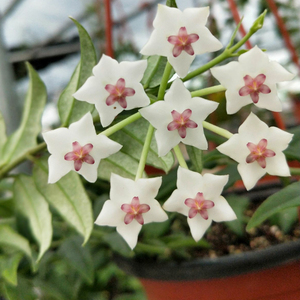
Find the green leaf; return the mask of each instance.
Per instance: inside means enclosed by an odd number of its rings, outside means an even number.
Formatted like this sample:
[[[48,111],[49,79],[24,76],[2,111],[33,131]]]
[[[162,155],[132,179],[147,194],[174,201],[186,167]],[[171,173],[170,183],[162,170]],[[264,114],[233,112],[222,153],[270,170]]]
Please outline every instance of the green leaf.
[[[41,159],[35,166],[33,172],[34,180],[38,190],[43,195],[50,205],[54,207],[64,220],[74,227],[84,238],[84,243],[86,243],[90,235],[93,228],[93,219],[91,203],[81,182],[79,175],[75,172],[70,172],[54,184],[48,184],[48,173],[47,162],[45,159]]]
[[[186,145],[186,149],[191,162],[192,162],[193,170],[201,174],[203,168],[202,159],[202,150],[201,150],[197,148],[192,146]]]
[[[130,156],[120,151],[104,159],[102,159],[99,166],[98,171],[98,177],[104,180],[110,181],[111,173],[114,173],[126,178],[133,179],[135,178],[138,167],[138,161]]]
[[[20,261],[21,260],[23,256],[22,254],[18,252],[19,253],[13,253],[15,254],[9,256],[5,255],[1,255],[0,258],[0,268],[1,276],[9,283],[16,286],[17,284],[17,271]]]
[[[6,142],[7,138],[6,133],[6,128],[4,119],[2,114],[0,111],[0,157],[2,157],[2,148]]]
[[[298,211],[298,207],[290,207],[292,208],[285,209],[271,216],[269,219],[272,225],[277,225],[285,234],[289,233],[295,223],[299,220]]]
[[[245,224],[246,222],[244,213],[247,208],[248,207],[250,202],[249,198],[241,196],[235,195],[230,195],[226,197],[226,199],[228,203],[231,207],[235,213],[237,217],[237,219],[232,221],[226,222],[225,223],[226,226],[236,234],[239,236],[244,236],[245,234]]]
[[[160,85],[167,61],[167,58],[156,55],[152,55],[154,56],[149,56],[147,59],[147,67],[145,71],[144,75],[141,81],[141,82],[144,86],[145,90],[147,88],[154,88]],[[171,77],[174,73],[173,69],[170,76]]]
[[[245,230],[249,230],[254,227],[257,226],[274,214],[284,210],[291,207],[300,206],[300,181],[288,186],[276,193],[267,198],[260,206],[253,215],[248,224]]]
[[[166,6],[173,7],[177,8],[176,0],[167,0],[166,2]]]
[[[79,120],[80,118],[88,112],[94,110],[94,105],[88,103],[83,101],[78,101],[71,96],[83,85],[87,78],[91,76],[92,72],[92,68],[96,65],[97,60],[95,51],[94,46],[90,37],[86,30],[75,20],[71,18],[76,25],[78,29],[80,40],[81,53],[81,57],[80,61],[75,70],[67,86],[61,95],[58,101],[58,109],[61,122],[64,126],[68,126],[69,124]]]
[[[299,152],[300,146],[300,126],[298,126],[294,128],[289,130],[288,129],[289,133],[294,134],[292,141],[290,142],[288,147],[284,152],[284,153],[289,160],[299,160],[300,162],[300,150]]]
[[[92,284],[94,280],[94,265],[92,257],[87,243],[83,248],[82,243],[82,237],[74,236],[64,241],[64,242],[59,249],[58,253],[64,257],[69,263],[70,267],[75,269],[82,277],[88,284]]]
[[[16,179],[14,185],[14,192],[15,208],[18,215],[24,216],[27,220],[29,224],[32,233],[35,239],[39,245],[39,254],[37,260],[39,261],[45,252],[50,246],[52,238],[52,216],[49,210],[49,206],[47,202],[37,189],[34,182],[32,177],[27,176],[20,174]]]
[[[1,223],[0,228],[0,245],[8,246],[20,251],[24,253],[27,257],[31,259],[32,257],[30,246],[28,240],[23,237],[13,230],[10,226]]]
[[[110,136],[111,139],[119,143],[123,146],[119,152],[101,161],[98,171],[99,177],[103,179],[109,180],[111,172],[118,174],[125,177],[134,179],[144,144],[145,136],[146,136],[149,124],[145,119],[140,119],[130,124],[121,130]],[[155,139],[152,139],[146,163],[147,164],[162,170],[164,170],[167,174],[174,164],[174,159],[172,153],[168,153],[165,157],[159,157],[158,154],[157,145]]]
[[[21,122],[19,127],[7,140],[3,148],[1,164],[9,163],[11,160],[15,160],[25,154],[28,150],[37,145],[37,137],[41,130],[41,117],[43,112],[47,97],[46,89],[44,84],[41,80],[38,74],[32,67],[29,63],[26,63],[27,68],[29,73],[30,83],[25,102]]]

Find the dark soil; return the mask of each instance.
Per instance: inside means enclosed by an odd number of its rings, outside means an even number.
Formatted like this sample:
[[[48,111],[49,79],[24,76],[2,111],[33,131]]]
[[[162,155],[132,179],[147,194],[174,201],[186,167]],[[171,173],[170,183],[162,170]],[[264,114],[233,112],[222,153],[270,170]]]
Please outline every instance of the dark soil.
[[[213,223],[210,229],[205,236],[206,241],[211,245],[211,249],[198,250],[195,256],[202,257],[217,257],[230,254],[235,254],[247,251],[267,248],[269,246],[296,240],[300,238],[300,224],[296,223],[289,233],[285,233],[276,225],[271,225],[266,222],[257,228],[253,228],[249,233],[245,231],[245,235],[241,237],[235,234],[227,228],[225,224],[221,222],[222,223]],[[244,213],[248,216],[251,217],[258,205],[252,204],[249,210]]]

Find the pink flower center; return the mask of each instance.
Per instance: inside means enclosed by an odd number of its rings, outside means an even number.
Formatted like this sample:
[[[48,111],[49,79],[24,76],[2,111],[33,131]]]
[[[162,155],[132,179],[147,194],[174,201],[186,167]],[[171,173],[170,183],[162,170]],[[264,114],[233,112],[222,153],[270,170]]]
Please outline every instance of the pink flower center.
[[[251,76],[247,75],[243,78],[246,85],[239,90],[239,95],[241,96],[245,96],[250,95],[251,99],[252,99],[253,103],[257,103],[259,100],[259,93],[266,94],[267,94],[271,92],[271,90],[267,85],[263,84],[266,80],[266,76],[264,74],[260,74],[253,79]]]
[[[203,219],[207,220],[208,218],[208,214],[207,209],[214,207],[214,202],[209,200],[205,200],[204,196],[203,198],[203,193],[199,192],[198,192],[195,198],[196,199],[191,198],[187,198],[184,203],[190,208],[188,217],[191,218],[193,218],[199,213]]]
[[[77,141],[76,141],[72,143],[73,149],[73,151],[72,152],[68,152],[64,157],[65,160],[70,161],[74,161],[74,167],[76,171],[79,171],[81,169],[83,161],[84,162],[90,164],[94,164],[95,161],[91,155],[89,155],[90,151],[93,149],[93,145],[89,143],[82,147],[81,146]]]
[[[126,212],[126,214],[124,218],[124,223],[127,224],[131,223],[133,219],[136,219],[137,222],[142,225],[144,224],[144,220],[142,214],[147,212],[150,210],[150,206],[146,204],[140,204],[139,198],[137,197],[133,197],[131,204],[123,204],[121,207],[122,211]]]
[[[194,52],[193,48],[191,44],[195,42],[200,38],[197,34],[188,34],[186,28],[182,26],[179,30],[178,35],[173,35],[168,37],[168,42],[174,45],[172,52],[172,53],[174,57],[178,57],[181,53],[183,51],[190,55],[194,55]]]
[[[135,90],[132,88],[126,88],[125,85],[125,79],[121,78],[117,81],[116,85],[108,84],[105,87],[106,91],[108,91],[110,95],[106,98],[106,104],[109,106],[113,105],[116,101],[117,102],[119,103],[121,107],[125,109],[127,105],[126,97],[135,95]]]
[[[267,167],[266,166],[266,158],[275,156],[276,154],[275,152],[266,148],[267,146],[267,140],[265,139],[261,139],[259,143],[256,145],[253,143],[249,142],[248,141],[247,146],[251,153],[247,156],[246,161],[247,163],[251,163],[255,161],[257,161],[259,165],[263,168]]]
[[[178,130],[178,132],[181,138],[185,138],[186,136],[186,128],[196,128],[199,126],[194,121],[190,120],[191,115],[193,110],[187,109],[185,110],[184,110],[182,114],[179,113],[175,110],[174,109],[171,113],[173,118],[173,121],[168,124],[167,128],[169,131]]]

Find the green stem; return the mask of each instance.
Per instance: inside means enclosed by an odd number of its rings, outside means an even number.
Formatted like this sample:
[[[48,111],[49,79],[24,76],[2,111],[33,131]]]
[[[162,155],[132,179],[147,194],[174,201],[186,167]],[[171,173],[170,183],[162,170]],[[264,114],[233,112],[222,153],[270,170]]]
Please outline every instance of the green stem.
[[[290,168],[291,175],[300,175],[300,168]]]
[[[8,164],[3,166],[3,167],[0,171],[0,178],[2,178],[10,171],[23,162],[28,159],[28,157],[37,153],[45,149],[46,147],[46,143],[44,142],[30,149],[25,153],[23,155],[12,161]]]
[[[154,131],[154,127],[150,124],[148,130],[145,140],[142,152],[140,159],[138,168],[135,180],[142,178],[149,150]]]
[[[163,100],[164,98],[165,91],[168,85],[168,82],[172,68],[171,64],[168,62],[167,61],[162,79],[160,87],[158,93],[157,99],[159,100]]]
[[[148,244],[144,244],[140,242],[136,245],[135,251],[138,252],[151,254],[166,255],[168,254],[170,250],[166,247],[164,246],[160,246]]]
[[[108,136],[109,136],[118,131],[127,125],[128,125],[133,122],[141,118],[142,117],[140,113],[138,112],[125,119],[116,124],[101,132],[101,134]]]
[[[143,86],[144,90],[146,90],[148,88],[151,81],[153,77],[157,71],[159,67],[160,63],[162,59],[162,56],[160,56],[155,67],[150,74],[150,75],[147,80],[145,84]]]
[[[215,133],[228,139],[233,136],[233,134],[227,130],[219,127],[208,122],[204,121],[203,122],[203,127]]]
[[[137,180],[142,177],[146,162],[149,151],[152,138],[154,133],[154,129],[152,125],[149,125],[148,131],[145,140],[139,164],[136,176],[136,180]],[[162,78],[161,84],[159,88],[157,100],[163,100],[165,92],[172,68],[171,63],[167,62]]]
[[[188,167],[184,158],[181,150],[179,146],[180,145],[176,145],[173,149],[178,161],[179,165],[184,168],[187,169],[188,169]]]
[[[200,97],[211,94],[221,92],[226,90],[226,88],[221,85],[217,85],[217,86],[210,87],[199,90],[198,90],[191,92],[191,96],[194,97]]]

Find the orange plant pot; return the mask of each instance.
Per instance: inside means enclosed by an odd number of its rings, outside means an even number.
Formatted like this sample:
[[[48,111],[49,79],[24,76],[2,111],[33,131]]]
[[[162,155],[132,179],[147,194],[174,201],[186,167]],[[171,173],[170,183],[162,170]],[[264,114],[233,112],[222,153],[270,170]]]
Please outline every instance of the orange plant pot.
[[[148,300],[300,300],[300,240],[274,246],[265,249],[247,252],[235,255],[230,255],[212,259],[208,258],[200,259],[191,262],[177,263],[167,263],[139,262],[132,260],[117,257],[116,261],[120,268],[129,273],[138,277],[144,287]]]

